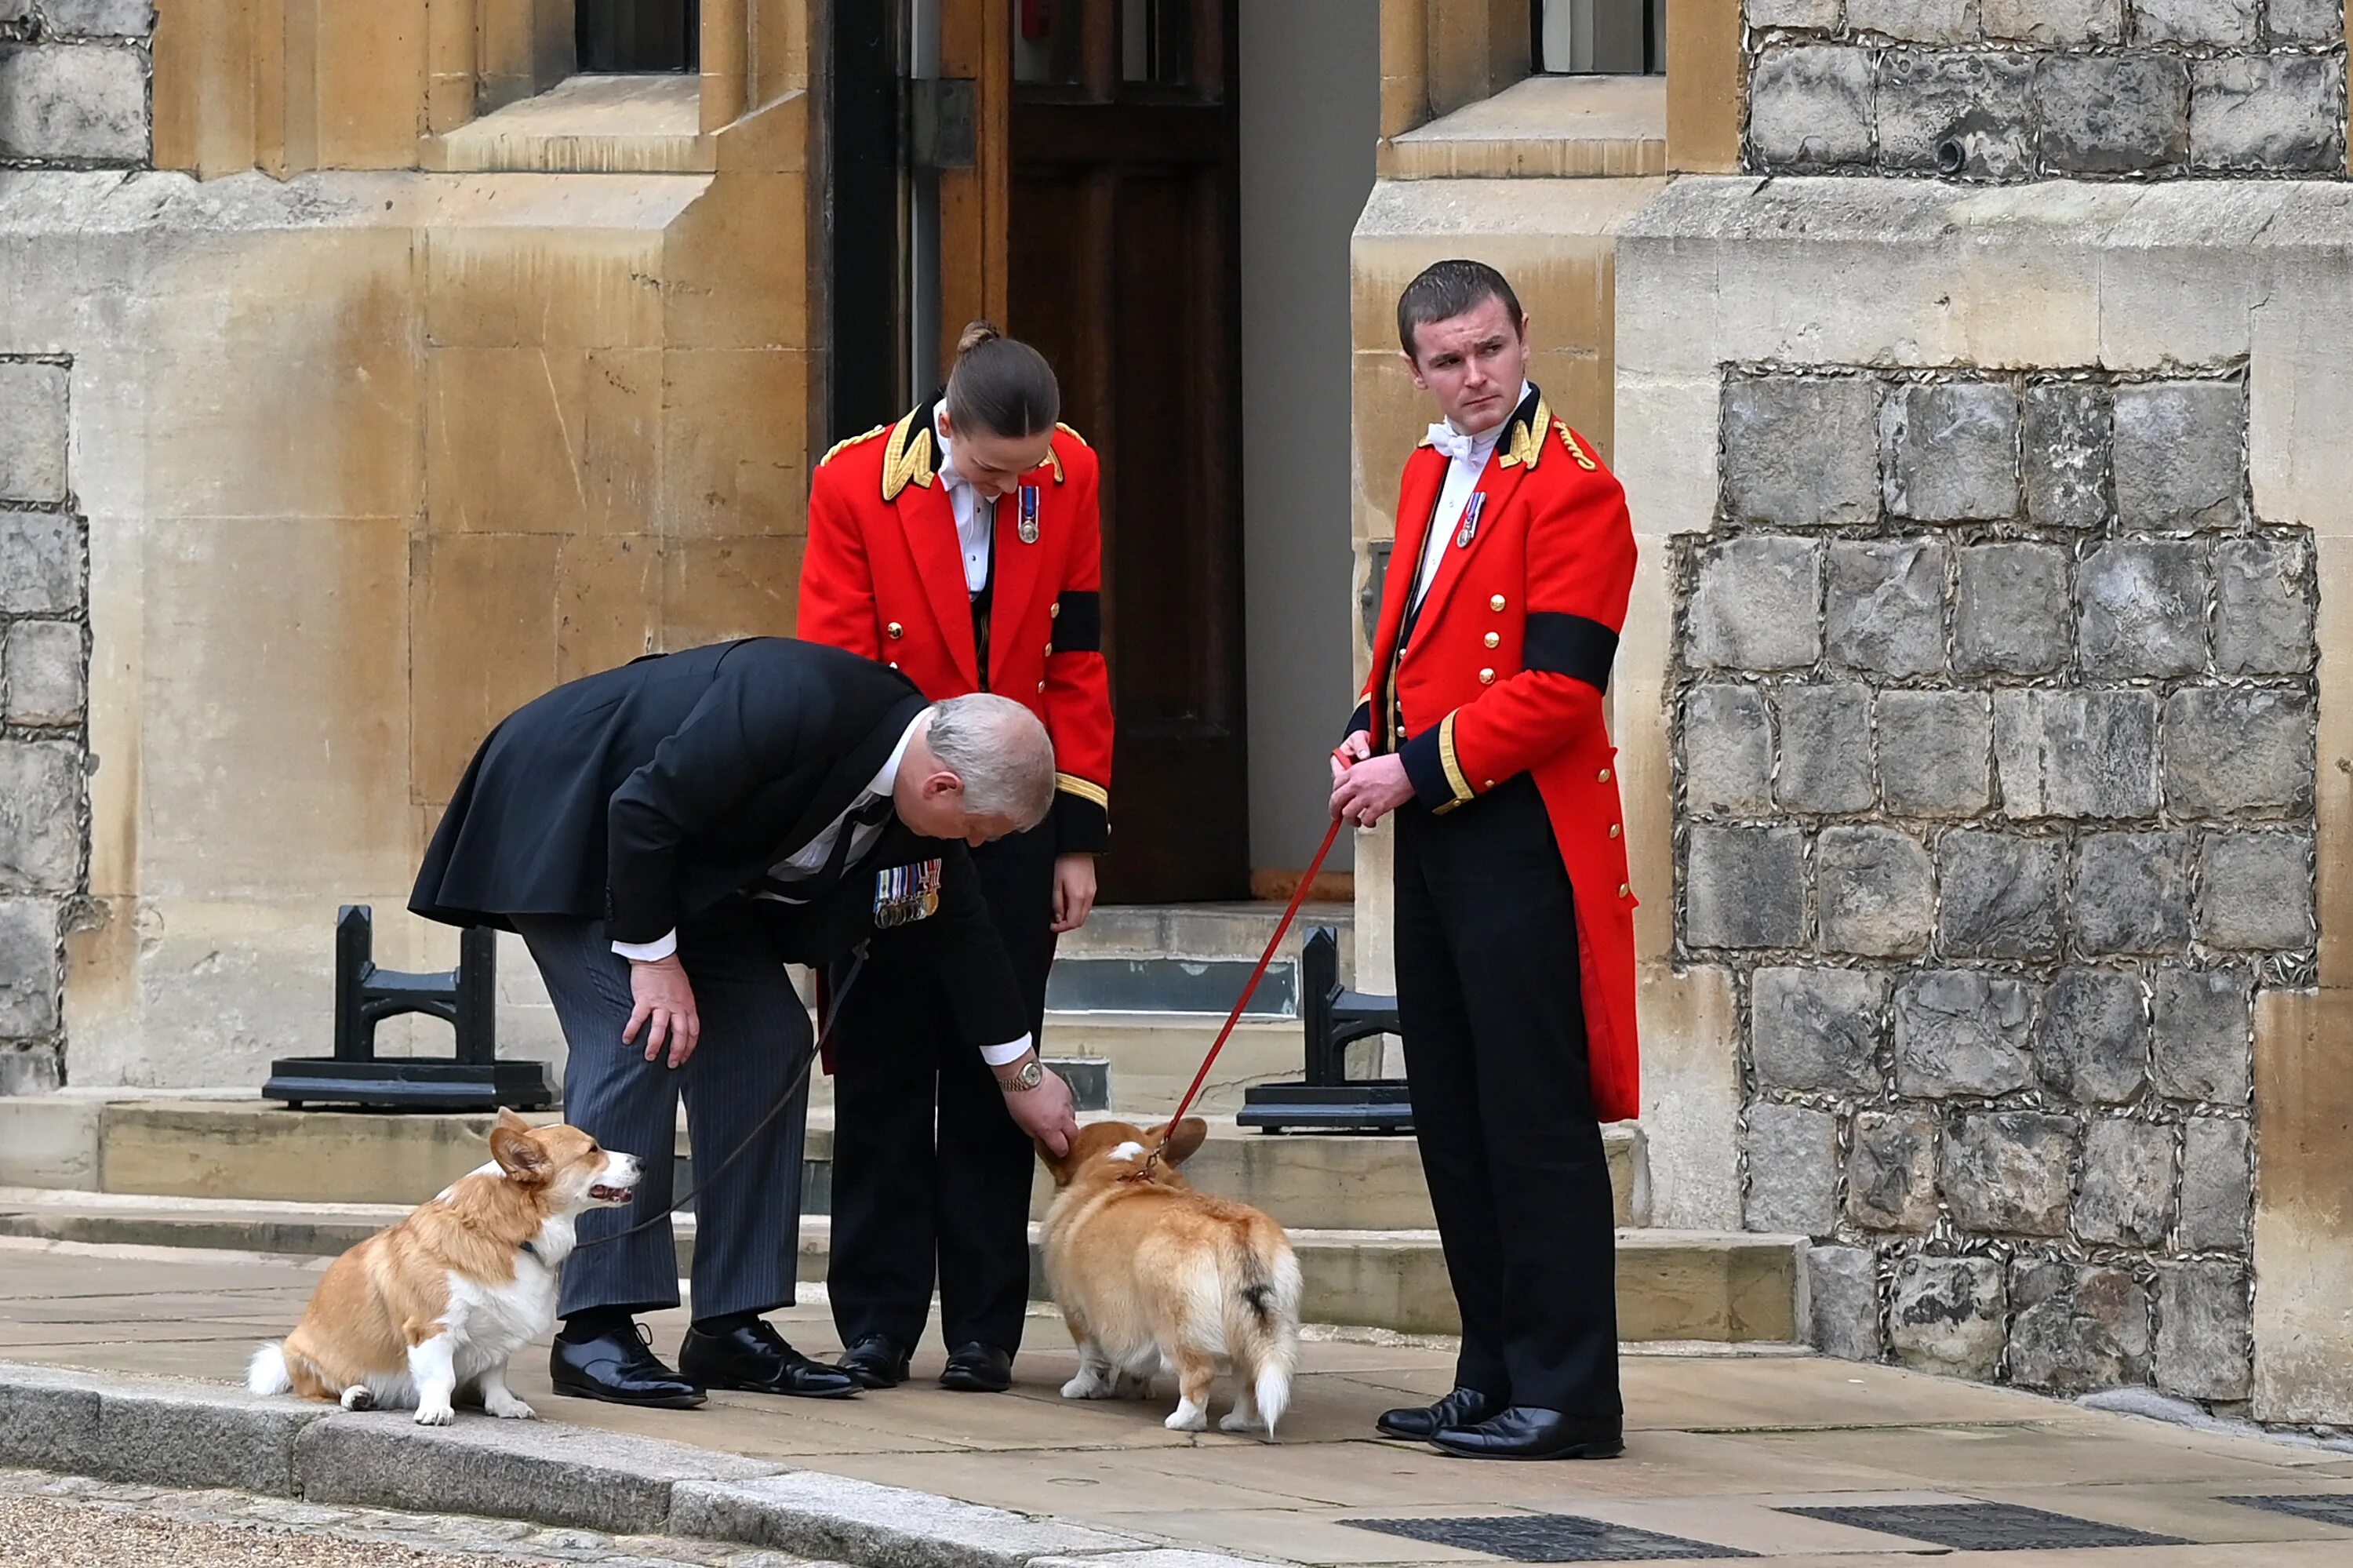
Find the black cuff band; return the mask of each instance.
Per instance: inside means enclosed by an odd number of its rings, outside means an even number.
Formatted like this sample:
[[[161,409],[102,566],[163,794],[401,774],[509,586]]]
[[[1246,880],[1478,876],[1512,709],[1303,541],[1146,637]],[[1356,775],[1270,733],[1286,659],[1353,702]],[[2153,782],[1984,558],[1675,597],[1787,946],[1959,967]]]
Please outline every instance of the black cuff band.
[[[1567,674],[1606,692],[1619,641],[1618,635],[1602,623],[1585,617],[1561,612],[1530,611],[1525,618],[1524,665],[1528,670]]]
[[[1056,853],[1102,853],[1109,849],[1110,831],[1107,810],[1092,800],[1068,790],[1057,790],[1051,818]]]
[[[1065,590],[1057,597],[1058,609],[1052,618],[1051,641],[1056,652],[1101,652],[1101,594],[1094,590]]]

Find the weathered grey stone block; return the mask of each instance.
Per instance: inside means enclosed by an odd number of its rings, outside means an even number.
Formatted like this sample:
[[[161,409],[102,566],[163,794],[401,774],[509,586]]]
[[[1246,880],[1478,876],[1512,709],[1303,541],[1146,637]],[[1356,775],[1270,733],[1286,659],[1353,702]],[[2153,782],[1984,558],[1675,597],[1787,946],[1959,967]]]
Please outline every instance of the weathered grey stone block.
[[[2014,543],[1969,546],[1961,550],[1955,616],[1955,668],[1959,673],[2033,675],[2052,672],[2066,662],[2073,620],[2066,552],[2053,546]]]
[[[1889,1112],[1863,1111],[1856,1114],[1847,1163],[1847,1214],[1855,1224],[1872,1229],[1924,1234],[1936,1218],[1936,1121],[1933,1114],[1916,1109]]]
[[[1745,13],[1745,20],[1751,28],[1784,28],[1831,31],[1839,27],[1842,0],[1748,0]]]
[[[1691,811],[1757,815],[1771,810],[1772,734],[1765,699],[1758,688],[1744,685],[1713,683],[1692,687],[1683,697],[1683,750],[1685,804]]]
[[[1990,1378],[2000,1361],[2007,1299],[2001,1265],[1990,1258],[1916,1256],[1905,1259],[1897,1270],[1890,1315],[1890,1340],[1899,1363],[1915,1370],[1977,1379]]]
[[[1798,169],[1868,163],[1872,148],[1870,50],[1823,45],[1770,46],[1757,55],[1750,81],[1750,139],[1759,163],[1769,169]]]
[[[2073,969],[2063,971],[2046,991],[2036,1042],[2037,1072],[2045,1084],[2077,1103],[2122,1104],[2138,1093],[2145,1080],[2149,1041],[2142,982],[2137,973]]]
[[[2183,61],[2160,55],[2047,56],[2037,68],[2033,93],[2039,126],[2038,154],[2044,170],[2052,174],[2119,174],[2182,164],[2188,154],[2188,74]]]
[[[1758,1103],[1748,1107],[1746,1130],[1747,1181],[1744,1210],[1746,1228],[1753,1232],[1824,1236],[1835,1228],[1837,1210],[1837,1118],[1829,1113],[1801,1107]]]
[[[2143,1286],[2123,1268],[2078,1266],[2057,1261],[2021,1260],[2011,1268],[2010,1298],[2017,1314],[2010,1340],[2010,1373],[2018,1384],[2057,1393],[2081,1393],[2101,1389],[2146,1383],[2149,1376],[2150,1339],[2148,1294]]]
[[[2299,673],[2311,670],[2316,655],[2314,635],[2316,605],[2309,546],[2302,539],[2260,537],[2225,540],[2215,551],[2217,599],[2213,634],[2215,666],[2224,676]]]
[[[2175,1130],[2170,1126],[2123,1119],[2099,1119],[2089,1124],[2084,1136],[2083,1173],[2073,1209],[2073,1231],[2082,1241],[2148,1247],[2161,1245],[2171,1220]]]
[[[1695,824],[1689,832],[1685,939],[1694,947],[1759,948],[1795,947],[1804,940],[1804,841],[1800,830],[1788,826],[1754,827]]]
[[[2230,688],[2192,688],[2176,692],[2166,704],[2165,787],[2167,804],[2177,814],[2194,817],[2228,817],[2244,813],[2281,812],[2298,815],[2313,812],[2315,798],[2315,710],[2311,697],[2300,691]]]
[[[2189,675],[2206,664],[2205,618],[2209,582],[2202,546],[2181,540],[2121,539],[2103,544],[2082,560],[2077,572],[2081,607],[2078,631],[2079,658],[2086,675],[2116,677]]]
[[[2234,526],[2242,520],[2245,504],[2247,405],[2244,385],[2235,381],[2152,382],[2118,387],[2114,393],[2113,473],[2118,516],[2126,526],[2157,528]]]
[[[1930,971],[1906,976],[1896,990],[1894,1034],[1897,1089],[1906,1097],[1997,1096],[2023,1087],[2030,1075],[2031,997],[2026,985],[2018,980],[1975,971]]]
[[[2197,970],[2169,968],[2158,971],[2154,984],[2154,1082],[2158,1092],[2168,1097],[2244,1107],[2250,1096],[2252,1014],[2248,977],[2235,969]]]
[[[1936,919],[1932,863],[1927,851],[1906,832],[1881,826],[1852,826],[1824,829],[1817,844],[1820,943],[1824,950],[1880,957],[1912,955],[1925,951]]]
[[[2048,526],[2081,528],[2096,526],[2105,517],[2111,407],[2107,387],[2091,383],[2058,382],[2031,385],[2024,392],[2021,455],[2028,514],[2033,522]]]
[[[1938,922],[1938,949],[1953,957],[2031,958],[2055,956],[2061,945],[2064,845],[2058,840],[1958,830],[1946,833],[1939,842],[1941,900]]]
[[[2033,63],[2021,56],[1890,50],[1880,57],[1875,102],[1880,161],[1886,167],[1936,171],[1950,176],[1998,179],[2019,177],[2031,171],[2029,102]],[[1947,145],[1958,148],[1958,164],[1947,164]]]
[[[1812,541],[1778,536],[1746,536],[1723,541],[1699,551],[1689,619],[1687,657],[1694,665],[1767,672],[1813,665],[1820,654],[1820,547]]]
[[[0,890],[69,892],[76,883],[81,851],[80,812],[84,781],[80,747],[62,741],[0,742]]]
[[[12,1367],[0,1375],[0,1464],[86,1474],[94,1470],[93,1449],[98,1431],[100,1397],[98,1378],[34,1367]]]
[[[2179,1244],[2183,1250],[2244,1252],[2247,1248],[2253,1191],[2249,1124],[2243,1120],[2196,1118],[2185,1122]]]
[[[2160,1389],[2184,1397],[2210,1401],[2243,1401],[2251,1395],[2252,1329],[2247,1271],[2240,1263],[2213,1260],[2158,1266],[2157,1288],[2156,1379]]]
[[[1791,810],[1825,813],[1867,810],[1875,803],[1870,742],[1870,698],[1868,689],[1857,683],[1786,686],[1774,693],[1782,751],[1774,790],[1780,805]]]
[[[2004,810],[2015,818],[2137,818],[2154,814],[2158,807],[2157,747],[2157,698],[2147,691],[2003,691],[1994,695],[1994,755]]]
[[[2131,41],[2136,44],[2203,44],[2242,48],[2253,44],[2256,38],[2258,0],[2133,0]]]
[[[1989,1111],[1960,1116],[1945,1138],[1943,1187],[1956,1224],[1965,1230],[2059,1237],[2066,1233],[2071,1194],[2071,1169],[2077,1144],[2076,1126],[2070,1118],[2032,1111]]]
[[[39,726],[70,724],[80,718],[86,696],[81,627],[74,622],[21,621],[8,627],[0,668],[5,671],[7,717],[13,723]]]
[[[145,37],[153,31],[155,14],[152,0],[45,0],[45,12],[51,33],[73,37]]]
[[[79,609],[82,592],[81,546],[79,528],[71,518],[55,514],[0,510],[0,611],[19,615],[66,614]]]
[[[670,1531],[676,1534],[751,1543],[812,1558],[868,1564],[875,1568],[1022,1568],[1033,1559],[1051,1555],[1085,1556],[1147,1544],[1136,1539],[887,1485],[808,1470],[734,1482],[682,1480],[672,1487]]]
[[[1894,387],[1882,407],[1882,427],[1887,506],[1895,516],[1932,521],[2009,518],[2018,512],[2019,403],[2012,387],[2001,382],[1940,382]]]
[[[2268,0],[2267,19],[2271,36],[2275,42],[2335,43],[2345,37],[2345,0]]]
[[[63,366],[42,363],[0,362],[0,500],[49,504],[64,501],[68,493],[69,406],[67,372]],[[0,527],[13,527],[16,520],[13,514],[0,513]],[[6,81],[5,48],[0,48],[0,84]],[[0,124],[9,111],[0,106]]]
[[[2123,0],[1983,0],[1980,21],[1988,37],[2063,47],[2119,43],[2123,35]]]
[[[2088,833],[2077,842],[2075,882],[2070,904],[2077,946],[2091,954],[2137,954],[2178,951],[2187,945],[2189,934],[2189,839],[2183,832],[2159,832]]]
[[[1977,32],[1977,0],[1847,0],[1847,24],[1852,30],[1881,34],[1893,38],[1925,42],[1960,43],[1973,40]]]
[[[8,897],[0,899],[0,1037],[18,1038],[46,1034],[58,1028],[61,970],[58,952],[58,911],[54,900]]]
[[[222,1487],[280,1497],[292,1492],[296,1440],[306,1427],[326,1417],[330,1408],[286,1398],[259,1401],[210,1389],[182,1388],[160,1383],[153,1390],[113,1384],[100,1392],[98,1428],[91,1441],[91,1473],[104,1478],[147,1485],[200,1489]]]
[[[2297,951],[2313,946],[2316,936],[2313,910],[2313,841],[2309,833],[2275,832],[2209,834],[2203,846],[2200,901],[2197,927],[2199,938],[2210,947],[2274,952]]]
[[[1876,1260],[1869,1249],[1820,1245],[1807,1249],[1807,1267],[1812,1343],[1826,1355],[1852,1361],[1876,1361],[1882,1356],[1884,1341],[1878,1305]]]
[[[2320,173],[2338,173],[2344,169],[2345,74],[2334,56],[2277,54],[2196,60],[2191,63],[2190,154],[2193,166],[2203,170]]]
[[[49,1095],[65,1086],[59,1047],[47,1042],[17,1042],[0,1052],[0,1097]]]
[[[1727,377],[1722,398],[1724,503],[1732,521],[1792,527],[1866,523],[1877,517],[1880,502],[1877,443],[1878,382],[1864,376],[1774,376]]]
[[[109,164],[142,164],[149,154],[145,58],[134,47],[100,44],[57,44],[32,46],[0,46],[0,157],[66,159]]]
[[[1880,694],[1877,704],[1881,792],[1887,810],[1897,814],[1933,817],[1967,817],[1983,812],[1990,800],[1990,698],[1981,692],[1888,691]]]
[[[1840,540],[1830,546],[1826,602],[1827,650],[1830,662],[1852,670],[1894,676],[1932,674],[1943,669],[1945,659],[1944,612],[1948,552],[1941,543],[1923,540],[1877,542]]]
[[[1879,976],[1869,971],[1836,969],[1762,968],[1753,977],[1751,999],[1751,1047],[1759,1083],[1769,1089],[1872,1092],[1879,1084],[1875,1057],[1881,1033],[1885,985]]]

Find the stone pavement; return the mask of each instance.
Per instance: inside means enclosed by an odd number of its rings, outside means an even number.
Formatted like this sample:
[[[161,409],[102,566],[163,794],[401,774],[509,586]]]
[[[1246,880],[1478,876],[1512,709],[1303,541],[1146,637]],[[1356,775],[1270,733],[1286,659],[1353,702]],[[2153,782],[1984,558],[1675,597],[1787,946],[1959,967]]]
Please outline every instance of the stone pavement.
[[[1051,1316],[1034,1317],[1010,1397],[953,1395],[924,1385],[938,1351],[919,1359],[915,1385],[833,1404],[721,1393],[700,1413],[635,1412],[553,1397],[536,1357],[519,1361],[514,1386],[551,1420],[713,1449],[802,1470],[892,1485],[1203,1551],[1324,1565],[1493,1561],[1496,1555],[1361,1528],[1348,1521],[1573,1515],[1690,1542],[1678,1562],[1756,1552],[1789,1564],[1889,1564],[1939,1549],[1920,1540],[1786,1510],[1974,1501],[2025,1506],[2181,1543],[2013,1552],[1985,1559],[2008,1564],[2109,1563],[2155,1568],[2353,1563],[2353,1526],[2227,1500],[2242,1497],[2333,1499],[2353,1521],[2353,1451],[2175,1426],[1995,1388],[1804,1355],[1643,1347],[1627,1360],[1630,1455],[1611,1464],[1476,1466],[1370,1437],[1371,1417],[1386,1405],[1445,1389],[1451,1358],[1443,1345],[1322,1336],[1309,1345],[1295,1406],[1278,1443],[1163,1430],[1164,1404],[1065,1404],[1055,1392],[1074,1365],[1067,1340]],[[0,1361],[235,1383],[251,1343],[290,1328],[322,1265],[233,1255],[0,1241]],[[821,1305],[779,1315],[788,1338],[820,1355],[837,1344]],[[654,1322],[657,1345],[674,1348],[680,1314]]]

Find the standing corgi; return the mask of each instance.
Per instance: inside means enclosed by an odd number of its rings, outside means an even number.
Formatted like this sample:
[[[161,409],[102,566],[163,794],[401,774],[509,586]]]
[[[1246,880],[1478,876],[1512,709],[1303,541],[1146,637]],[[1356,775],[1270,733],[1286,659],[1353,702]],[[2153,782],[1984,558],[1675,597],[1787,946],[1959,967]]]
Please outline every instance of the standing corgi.
[[[1180,1402],[1164,1424],[1171,1430],[1206,1430],[1210,1383],[1218,1372],[1231,1370],[1240,1383],[1234,1409],[1220,1425],[1227,1431],[1263,1430],[1270,1437],[1286,1408],[1297,1363],[1301,1273],[1290,1242],[1278,1224],[1254,1208],[1193,1191],[1176,1169],[1205,1140],[1207,1123],[1188,1117],[1164,1144],[1162,1133],[1111,1121],[1087,1127],[1060,1159],[1039,1148],[1057,1190],[1042,1227],[1046,1275],[1080,1353],[1080,1372],[1060,1392],[1068,1399],[1100,1399],[1116,1396],[1126,1379],[1145,1383],[1164,1369],[1178,1378]]]
[[[262,1346],[251,1359],[247,1386],[258,1397],[292,1391],[306,1398],[339,1400],[346,1410],[414,1405],[418,1425],[448,1425],[459,1390],[477,1386],[488,1414],[525,1420],[536,1413],[505,1387],[505,1372],[512,1352],[546,1334],[554,1322],[559,1266],[575,1246],[575,1219],[588,1208],[628,1206],[643,1168],[638,1156],[607,1152],[586,1132],[563,1124],[534,1130],[512,1111],[501,1109],[489,1139],[492,1159],[396,1224],[346,1252],[328,1268],[296,1330],[282,1342]]]

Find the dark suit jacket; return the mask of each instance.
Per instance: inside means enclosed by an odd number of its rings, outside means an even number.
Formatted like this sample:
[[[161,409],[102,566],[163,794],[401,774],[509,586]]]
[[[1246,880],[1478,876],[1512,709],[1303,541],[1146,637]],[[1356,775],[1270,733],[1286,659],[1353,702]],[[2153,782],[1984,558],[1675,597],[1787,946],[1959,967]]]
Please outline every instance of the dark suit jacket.
[[[605,920],[611,940],[645,943],[760,885],[769,868],[808,842],[860,795],[926,703],[911,681],[881,665],[834,649],[785,639],[755,639],[647,658],[562,685],[521,708],[494,729],[473,759],[428,848],[408,907],[441,923],[511,928],[514,916],[542,915]],[[1015,1040],[1027,1029],[1015,982],[964,843],[919,837],[893,817],[867,855],[803,905],[758,905],[785,960],[825,965],[876,935],[877,878],[900,866],[941,863],[939,912],[882,933],[880,939],[930,947],[965,1032],[977,1045]]]

